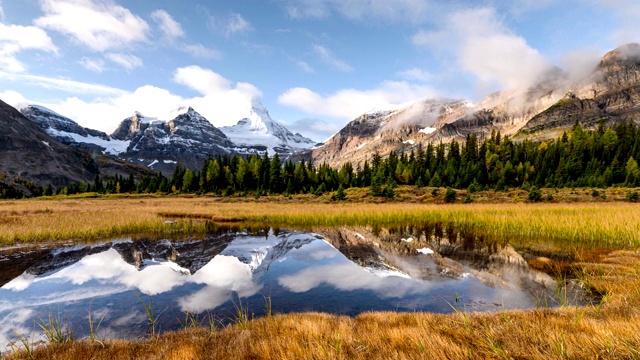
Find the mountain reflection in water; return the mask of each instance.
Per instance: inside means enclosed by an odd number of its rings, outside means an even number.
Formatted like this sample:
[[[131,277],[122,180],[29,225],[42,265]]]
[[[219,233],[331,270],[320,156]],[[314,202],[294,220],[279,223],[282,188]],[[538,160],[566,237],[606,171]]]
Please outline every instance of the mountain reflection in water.
[[[271,231],[252,234],[245,231],[228,232],[199,239],[160,241],[123,239],[101,244],[0,254],[0,335],[0,346],[6,345],[18,334],[38,334],[38,322],[52,314],[69,326],[77,337],[87,336],[89,311],[94,320],[103,318],[98,337],[136,338],[145,335],[148,323],[142,303],[152,301],[161,332],[181,328],[187,311],[202,320],[206,316],[222,323],[232,321],[238,302],[256,317],[266,313],[266,298],[271,300],[273,312],[319,311],[349,315],[378,310],[450,312],[456,310],[484,311],[488,310],[535,307],[555,291],[555,282],[546,275],[531,270],[517,261],[494,259],[479,267],[470,262],[460,261],[430,253],[435,246],[408,239],[397,239],[350,229],[331,229],[315,233],[295,231]],[[518,258],[507,249],[506,259]]]

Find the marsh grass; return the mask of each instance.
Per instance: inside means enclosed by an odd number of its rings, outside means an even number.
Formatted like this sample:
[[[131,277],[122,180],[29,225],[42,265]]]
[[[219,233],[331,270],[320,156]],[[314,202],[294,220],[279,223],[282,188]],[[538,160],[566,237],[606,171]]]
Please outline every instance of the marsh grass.
[[[17,341],[12,342],[8,343],[12,353],[13,358],[18,359],[22,358],[33,359],[35,346],[35,342],[34,338],[35,334],[32,334],[31,339],[24,335],[14,331]]]
[[[107,312],[104,312],[100,319],[99,319],[97,324],[95,324],[91,310],[87,310],[88,316],[87,318],[89,331],[89,339],[91,343],[97,342],[101,341],[97,340],[96,336],[101,326],[101,325],[107,314]]]
[[[234,323],[239,326],[243,330],[247,330],[250,322],[253,317],[253,314],[250,315],[248,306],[243,306],[242,299],[238,296],[237,303],[234,299],[233,303],[235,312],[234,317],[230,319]]]
[[[0,242],[5,244],[77,241],[88,241],[141,234],[159,238],[204,234],[211,228],[211,223],[232,221],[242,226],[305,228],[366,225],[382,227],[425,223],[438,224],[490,237],[494,240],[525,244],[532,241],[552,243],[565,249],[585,248],[634,248],[640,246],[640,206],[628,203],[598,203],[558,204],[554,203],[518,204],[450,204],[444,205],[424,204],[318,203],[261,201],[245,202],[203,197],[199,198],[158,198],[80,199],[0,201]],[[168,219],[176,220],[171,224],[164,223]]]
[[[48,313],[44,319],[41,315],[38,319],[37,325],[43,332],[49,344],[56,345],[62,345],[70,342],[74,340],[74,333],[68,324],[62,318],[58,310],[58,313],[54,315],[52,311]]]
[[[148,302],[145,301],[140,294],[136,294],[143,307],[147,318],[148,326],[147,331],[152,337],[156,335],[158,331],[157,324],[158,326],[158,318],[161,314],[157,314],[154,308],[153,301],[152,297],[149,297]]]

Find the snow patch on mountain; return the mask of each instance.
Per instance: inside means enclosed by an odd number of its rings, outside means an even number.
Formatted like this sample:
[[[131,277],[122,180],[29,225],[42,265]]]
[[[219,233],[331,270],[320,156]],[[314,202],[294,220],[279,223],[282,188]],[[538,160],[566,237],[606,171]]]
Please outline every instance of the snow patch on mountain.
[[[116,156],[126,151],[131,141],[124,141],[112,139],[106,139],[99,137],[89,135],[85,136],[75,133],[55,130],[51,128],[47,130],[48,134],[56,138],[66,138],[78,143],[94,144],[104,149],[105,153]]]
[[[82,127],[78,123],[51,110],[43,106],[30,104],[21,108],[20,112],[51,136],[65,144],[72,145],[94,151],[102,152],[116,156],[126,151],[129,144],[129,141],[123,141],[115,140],[103,132]]]
[[[430,134],[436,131],[438,129],[431,127],[425,127],[427,128],[420,129],[419,132],[421,133]]]

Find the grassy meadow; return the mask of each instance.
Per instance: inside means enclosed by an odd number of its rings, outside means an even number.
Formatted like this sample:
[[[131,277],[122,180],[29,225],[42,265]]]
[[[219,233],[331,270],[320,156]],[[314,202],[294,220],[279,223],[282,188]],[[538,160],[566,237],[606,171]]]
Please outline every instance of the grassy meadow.
[[[185,236],[205,232],[208,221],[309,229],[336,226],[396,226],[400,224],[440,223],[529,247],[573,254],[572,273],[585,287],[602,296],[600,302],[592,306],[479,313],[459,312],[449,315],[422,313],[365,313],[353,318],[315,313],[274,315],[215,328],[206,325],[185,326],[185,330],[134,340],[81,339],[54,341],[45,346],[28,345],[26,350],[6,351],[4,358],[61,359],[93,358],[98,359],[405,359],[429,358],[440,359],[474,358],[581,359],[585,358],[640,359],[640,240],[640,205],[624,201],[625,189],[608,189],[606,199],[587,190],[556,192],[553,202],[525,203],[525,197],[518,193],[474,194],[476,201],[469,204],[444,204],[429,191],[398,193],[407,200],[374,204],[358,191],[348,192],[348,202],[334,202],[313,196],[283,197],[173,197],[59,198],[0,201],[0,241],[5,247],[40,245],[55,242],[86,242],[134,234],[162,237],[177,233]]]
[[[256,198],[250,197],[158,197],[48,198],[0,201],[0,243],[7,245],[78,241],[92,241],[124,235],[139,234],[162,237],[172,233],[186,234],[201,233],[207,230],[205,220],[216,222],[236,222],[264,226],[307,228],[334,226],[395,226],[404,224],[441,223],[510,242],[550,241],[570,249],[583,246],[615,249],[640,247],[640,207],[635,203],[619,201],[594,201],[588,191],[583,191],[582,198],[574,198],[568,202],[525,203],[521,200],[513,201],[518,196],[517,192],[510,196],[508,202],[494,194],[477,196],[493,200],[466,204],[445,204],[431,198],[421,201],[395,201],[384,203],[371,203],[354,188],[345,202],[334,202],[311,195],[303,195],[292,198],[277,196]],[[168,225],[166,220],[175,220],[174,224]],[[567,199],[570,194],[563,194]]]

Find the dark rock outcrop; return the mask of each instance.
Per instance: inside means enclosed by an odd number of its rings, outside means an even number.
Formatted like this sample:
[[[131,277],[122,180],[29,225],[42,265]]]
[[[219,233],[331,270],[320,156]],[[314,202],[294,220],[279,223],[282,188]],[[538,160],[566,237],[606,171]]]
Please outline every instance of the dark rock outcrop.
[[[0,135],[0,173],[9,181],[18,179],[44,186],[51,184],[56,187],[65,186],[73,182],[92,181],[99,172],[99,167],[90,154],[81,150],[61,143],[47,134],[33,122],[29,120],[18,111],[0,100],[0,125],[4,130]]]

